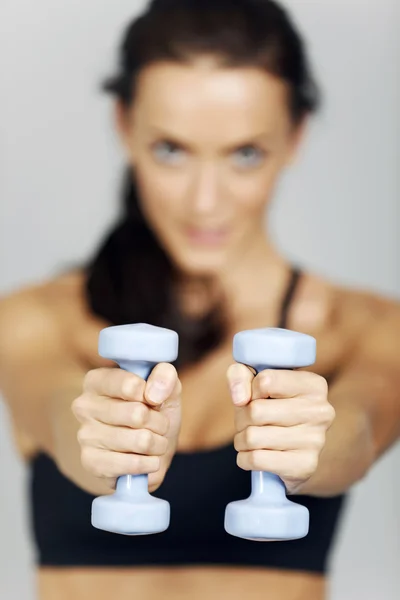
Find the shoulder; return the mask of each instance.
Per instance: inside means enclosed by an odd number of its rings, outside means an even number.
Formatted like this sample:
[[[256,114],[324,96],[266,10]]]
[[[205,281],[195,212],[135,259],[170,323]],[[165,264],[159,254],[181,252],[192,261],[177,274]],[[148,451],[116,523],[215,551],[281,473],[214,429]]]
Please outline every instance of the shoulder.
[[[398,322],[400,315],[400,303],[381,295],[366,290],[338,285],[324,278],[311,273],[305,273],[301,279],[290,311],[289,318],[290,327],[316,336],[322,371],[328,373],[337,370],[359,351],[360,345],[367,339],[373,339],[377,336],[382,336],[384,329],[388,334],[388,322],[393,323]]]
[[[291,312],[292,318],[307,327],[316,329],[331,328],[335,325],[345,325],[352,330],[357,331],[368,323],[386,314],[388,310],[399,308],[399,303],[384,296],[353,287],[339,286],[327,279],[312,273],[304,273],[298,287],[294,304]]]
[[[101,327],[89,312],[85,299],[85,279],[81,273],[75,273],[56,278],[31,287],[22,289],[2,298],[0,302],[0,361],[4,364],[8,364],[38,358],[49,358],[73,356],[84,352],[82,345],[86,332],[93,340],[93,328],[97,333]]]
[[[19,290],[5,297],[0,300],[0,359],[2,363],[22,359],[31,355],[33,350],[40,348],[42,352],[47,348],[52,351],[60,342],[59,329],[55,313],[50,307],[48,300],[48,289],[51,284],[42,285]]]

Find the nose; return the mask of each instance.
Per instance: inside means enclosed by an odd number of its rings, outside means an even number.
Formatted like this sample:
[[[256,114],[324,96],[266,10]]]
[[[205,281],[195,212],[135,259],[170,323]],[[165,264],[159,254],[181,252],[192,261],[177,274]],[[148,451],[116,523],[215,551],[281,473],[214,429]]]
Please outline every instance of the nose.
[[[195,173],[194,172],[189,192],[189,200],[192,211],[197,215],[205,215],[214,213],[218,205],[218,199],[219,195],[218,190],[218,177],[217,168],[211,164],[206,164],[199,167]]]

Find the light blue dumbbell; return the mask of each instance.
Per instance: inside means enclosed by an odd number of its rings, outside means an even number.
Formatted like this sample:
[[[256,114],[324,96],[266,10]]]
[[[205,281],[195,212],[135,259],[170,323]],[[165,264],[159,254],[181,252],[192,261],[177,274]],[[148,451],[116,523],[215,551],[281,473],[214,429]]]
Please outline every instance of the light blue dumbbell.
[[[307,535],[309,528],[309,512],[307,508],[288,500],[284,483],[276,474],[254,471],[251,475],[252,492],[248,499],[229,503],[225,513],[225,529],[230,535],[257,541],[273,541],[298,539]],[[316,341],[312,336],[277,328],[266,328],[240,332],[234,336],[233,347],[234,360],[252,367],[258,372],[268,368],[275,369],[293,369],[312,365],[316,358]]]
[[[116,491],[113,495],[96,498],[92,504],[92,525],[99,529],[127,535],[142,535],[158,533],[164,531],[168,528],[170,519],[170,506],[168,502],[151,496],[148,491],[148,475],[126,475],[118,478]],[[140,324],[109,327],[100,332],[99,343],[99,354],[103,357],[117,362],[121,368],[137,375],[143,379],[147,379],[154,366],[161,362],[172,362],[178,357],[178,336],[176,332],[167,329],[139,323]]]

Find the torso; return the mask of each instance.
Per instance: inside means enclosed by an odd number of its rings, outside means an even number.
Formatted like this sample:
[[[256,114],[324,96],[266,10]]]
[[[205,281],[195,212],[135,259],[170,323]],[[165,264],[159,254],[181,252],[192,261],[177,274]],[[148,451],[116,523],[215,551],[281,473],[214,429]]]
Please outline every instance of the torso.
[[[99,570],[83,568],[78,570],[53,569],[41,569],[38,575],[39,600],[71,600],[86,600],[90,598],[97,600],[109,600],[114,597],[123,600],[137,599],[150,600],[206,600],[308,600],[324,600],[326,585],[323,577],[319,575],[260,568],[233,569],[221,567],[195,567],[173,568],[106,569]]]
[[[222,566],[206,567],[157,567],[113,568],[41,568],[38,573],[40,600],[65,599],[85,600],[90,597],[105,600],[115,596],[123,600],[135,597],[151,600],[184,598],[218,600],[225,598],[232,600],[267,598],[271,600],[322,600],[325,596],[325,582],[323,575],[263,568],[241,567],[232,571]],[[318,362],[312,369],[326,377],[338,373],[347,352],[358,335],[374,316],[379,301],[364,294],[335,289],[312,276],[303,276],[288,318],[288,327],[313,334],[317,338]],[[186,369],[180,375],[183,387],[183,419],[178,451],[182,453],[222,447],[232,440],[234,433],[233,412],[224,375],[232,359],[230,343],[226,343],[191,369]],[[82,297],[83,277],[77,273],[47,285],[40,292],[58,314],[64,335],[70,336],[68,345],[88,369],[100,365],[96,349],[94,330],[100,330],[104,323],[88,322],[85,336],[85,326],[87,315]],[[236,326],[243,329],[276,325],[275,315],[253,314]],[[21,453],[29,460],[35,453],[35,445],[21,432],[15,431]]]

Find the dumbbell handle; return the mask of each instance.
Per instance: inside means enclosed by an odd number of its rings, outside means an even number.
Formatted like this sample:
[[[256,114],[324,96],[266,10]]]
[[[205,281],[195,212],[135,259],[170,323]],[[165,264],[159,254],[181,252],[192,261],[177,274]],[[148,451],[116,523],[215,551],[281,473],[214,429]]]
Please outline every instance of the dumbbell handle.
[[[135,496],[136,499],[139,495],[148,493],[148,474],[142,475],[124,475],[119,477],[117,481],[117,489],[118,493],[128,496]],[[121,369],[132,373],[145,380],[147,380],[156,363],[145,361],[119,360],[117,363]]]
[[[286,486],[278,475],[264,471],[252,471],[251,476],[251,496],[263,500],[265,497],[272,498],[279,500],[286,495]],[[252,367],[257,374],[262,371],[268,369],[275,369],[277,368],[270,365],[255,365],[257,366],[247,365]],[[281,365],[278,369],[282,369]]]

